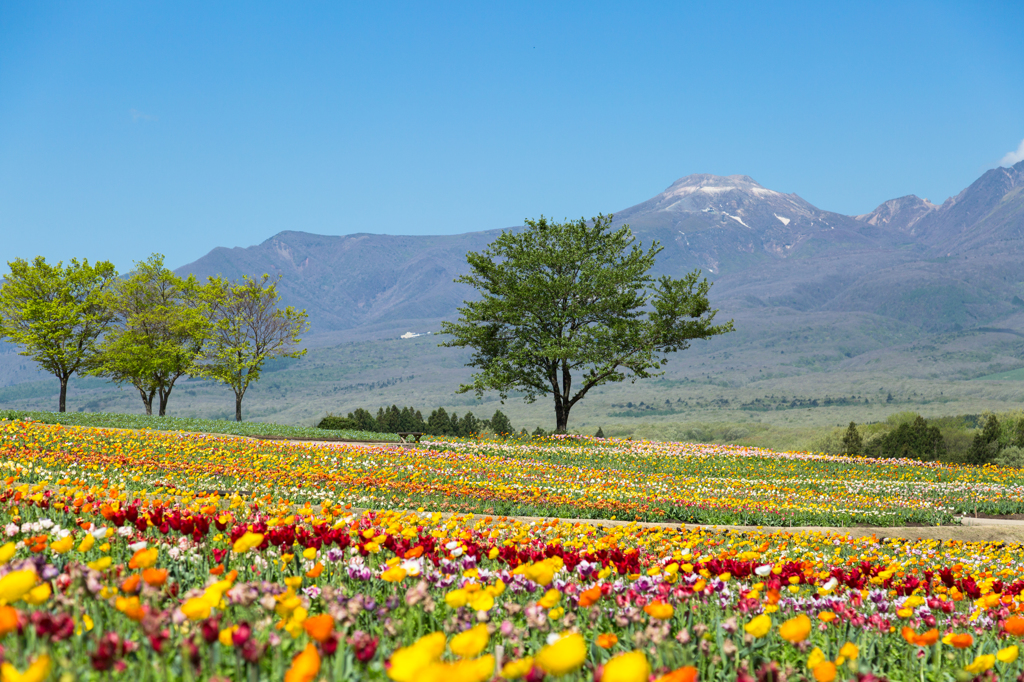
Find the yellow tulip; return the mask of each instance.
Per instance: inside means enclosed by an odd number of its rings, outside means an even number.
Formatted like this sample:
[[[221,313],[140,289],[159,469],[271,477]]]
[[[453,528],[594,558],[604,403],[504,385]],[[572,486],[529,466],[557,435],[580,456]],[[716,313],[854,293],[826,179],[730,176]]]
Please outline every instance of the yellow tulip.
[[[397,650],[393,653],[390,659],[390,666],[387,670],[388,677],[397,682],[416,682],[421,672],[439,659],[445,648],[446,640],[444,633],[436,632],[421,638],[411,645]]]
[[[1017,645],[1013,645],[999,650],[996,654],[996,658],[1001,662],[1009,664],[1014,662],[1018,658],[1019,650]]]
[[[104,556],[94,561],[86,563],[90,569],[98,571],[103,571],[109,568],[112,564],[112,559],[108,556]]]
[[[501,677],[509,680],[522,678],[528,674],[534,667],[534,661],[532,657],[526,657],[526,658],[510,661],[503,666],[500,673]]]
[[[772,625],[772,621],[769,615],[762,614],[752,619],[752,620],[744,626],[745,632],[756,638],[761,638],[765,636],[770,632]]]
[[[859,647],[855,644],[851,642],[847,642],[840,650],[839,655],[849,660],[856,660],[859,655]]]
[[[475,611],[489,611],[494,605],[494,598],[490,592],[486,591],[482,591],[474,594],[469,604],[470,608]]]
[[[57,554],[64,554],[71,550],[74,544],[74,539],[71,535],[67,535],[62,538],[50,544],[50,549]]]
[[[543,647],[534,658],[536,665],[546,672],[555,675],[564,675],[579,668],[586,659],[586,645],[582,636],[578,633],[574,633],[563,636],[554,643]]]
[[[96,541],[94,536],[90,534],[86,534],[81,543],[79,544],[78,551],[84,553],[88,551],[95,545]]]
[[[38,606],[46,602],[52,594],[52,591],[49,583],[45,582],[28,591],[28,593],[24,595],[23,600],[31,605]]]
[[[4,662],[0,667],[0,678],[4,682],[41,682],[46,679],[49,675],[51,667],[51,661],[49,655],[43,654],[32,663],[23,673],[18,671],[10,662]]]
[[[489,640],[488,628],[485,624],[481,623],[474,627],[457,635],[452,638],[449,646],[452,652],[457,656],[464,659],[472,658],[478,655],[485,647]]]
[[[966,671],[973,674],[978,674],[986,671],[993,667],[996,660],[996,656],[991,654],[977,656],[971,664],[965,667]]]
[[[263,542],[264,536],[263,534],[246,531],[240,538],[233,543],[233,551],[239,555],[259,546]]]
[[[194,621],[203,620],[209,617],[212,607],[208,601],[202,597],[194,597],[183,603],[180,608],[183,614],[189,619]]]
[[[17,546],[14,542],[9,542],[0,547],[0,565],[5,564],[14,556]]]
[[[615,656],[605,664],[602,678],[602,682],[647,682],[651,671],[650,667],[645,655],[642,651],[633,651]]]
[[[447,593],[445,596],[445,602],[452,608],[459,608],[467,604],[469,597],[469,593],[463,589],[457,589]]]
[[[397,583],[402,581],[408,574],[406,570],[397,566],[395,566],[388,569],[381,574],[381,579],[387,582]]]
[[[10,572],[0,580],[0,604],[10,604],[16,602],[24,597],[35,586],[38,581],[38,576],[33,570],[19,570]]]

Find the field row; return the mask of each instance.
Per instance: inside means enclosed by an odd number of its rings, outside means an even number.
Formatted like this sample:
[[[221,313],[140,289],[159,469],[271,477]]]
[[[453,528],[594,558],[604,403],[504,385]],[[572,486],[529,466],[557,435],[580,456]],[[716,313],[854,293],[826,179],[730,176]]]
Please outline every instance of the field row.
[[[872,463],[796,456],[780,458],[769,477],[753,478],[742,462],[762,462],[767,453],[708,448],[688,454],[664,445],[556,443],[523,451],[489,444],[452,444],[427,453],[273,444],[187,435],[109,433],[17,423],[0,429],[0,464],[7,474],[0,489],[0,523],[6,536],[0,549],[0,620],[7,679],[86,678],[113,671],[141,679],[432,680],[557,679],[646,682],[651,674],[667,681],[766,679],[777,672],[819,680],[854,679],[870,673],[894,680],[969,679],[990,670],[1009,680],[1024,672],[1018,649],[1024,630],[1024,549],[1021,545],[889,540],[763,529],[746,532],[647,528],[633,524],[611,527],[565,519],[526,523],[503,517],[446,516],[436,511],[351,511],[359,497],[396,501],[393,507],[410,508],[406,493],[448,474],[448,484],[464,472],[476,472],[475,485],[455,499],[497,505],[499,495],[546,489],[572,499],[569,472],[584,470],[571,460],[592,449],[591,478],[607,463],[606,477],[577,480],[584,491],[606,483],[606,496],[633,514],[641,503],[621,490],[648,477],[684,475],[686,465],[665,460],[692,457],[718,473],[732,465],[737,474],[724,480],[773,480],[778,487],[799,486],[799,473],[815,466],[851,472]],[[917,485],[972,486],[1000,492],[1016,484],[1003,473],[922,467]],[[914,483],[911,463],[879,463],[876,478],[898,487]],[[489,472],[496,461],[523,473],[518,487]]]

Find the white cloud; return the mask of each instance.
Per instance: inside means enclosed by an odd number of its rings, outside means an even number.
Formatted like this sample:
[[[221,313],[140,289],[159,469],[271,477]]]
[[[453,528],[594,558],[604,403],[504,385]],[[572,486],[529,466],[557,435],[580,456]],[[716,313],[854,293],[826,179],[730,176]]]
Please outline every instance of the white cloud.
[[[1024,141],[1023,139],[1016,151],[1009,152],[1000,160],[1000,165],[1005,166],[1011,166],[1023,160],[1024,160]]]
[[[155,116],[149,115],[142,112],[133,108],[129,112],[132,118],[133,122],[137,122],[141,120],[146,121],[156,121],[159,119]],[[1024,148],[1024,145],[1021,146]]]

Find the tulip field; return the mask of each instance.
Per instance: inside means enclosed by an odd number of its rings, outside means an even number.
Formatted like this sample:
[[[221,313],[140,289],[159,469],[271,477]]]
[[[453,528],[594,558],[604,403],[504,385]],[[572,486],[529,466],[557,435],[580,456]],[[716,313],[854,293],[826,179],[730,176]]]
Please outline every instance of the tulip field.
[[[767,451],[748,448],[565,437],[527,443],[468,440],[436,441],[419,448],[255,441],[232,436],[74,427],[0,420],[0,680],[367,680],[671,682],[702,680],[1024,680],[1024,546],[1007,544],[849,537],[842,525],[954,524],[962,513],[1014,514],[1024,512],[1024,477],[1016,470]],[[743,530],[641,525],[637,521],[746,524]],[[787,531],[794,525],[835,525],[836,531]]]

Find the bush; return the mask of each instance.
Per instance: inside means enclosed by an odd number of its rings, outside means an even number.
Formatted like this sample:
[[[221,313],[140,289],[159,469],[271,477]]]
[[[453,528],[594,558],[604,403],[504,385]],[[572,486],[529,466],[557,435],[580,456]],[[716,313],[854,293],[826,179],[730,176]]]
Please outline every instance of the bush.
[[[835,429],[827,434],[818,438],[810,443],[809,450],[826,454],[842,454],[845,452],[842,438],[843,432],[839,429]]]
[[[352,418],[338,416],[328,413],[315,427],[319,429],[336,430],[354,430],[359,428],[357,424]]]
[[[1019,468],[1024,468],[1024,448],[1016,446],[1012,446],[1002,449],[996,457],[994,463],[1000,466]]]
[[[937,460],[945,455],[945,443],[939,428],[930,425],[918,414],[912,422],[902,420],[898,427],[888,433],[870,441],[864,451],[868,456],[893,458],[900,457],[927,460]]]

